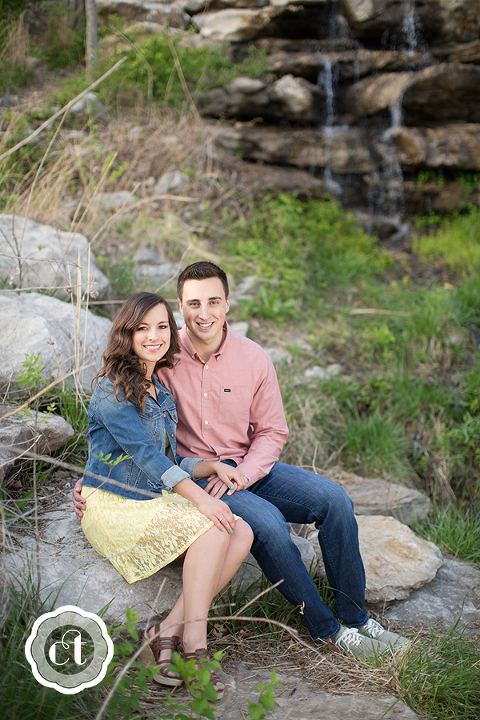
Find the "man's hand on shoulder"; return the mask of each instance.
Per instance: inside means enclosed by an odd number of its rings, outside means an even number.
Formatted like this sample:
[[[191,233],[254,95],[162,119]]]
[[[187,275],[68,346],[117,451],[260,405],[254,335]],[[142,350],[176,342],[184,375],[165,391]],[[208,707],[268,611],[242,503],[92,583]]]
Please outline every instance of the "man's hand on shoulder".
[[[83,485],[83,477],[76,482],[73,489],[72,493],[74,508],[77,517],[80,522],[83,517],[83,514],[86,509],[86,503],[84,499],[81,494],[81,492]]]

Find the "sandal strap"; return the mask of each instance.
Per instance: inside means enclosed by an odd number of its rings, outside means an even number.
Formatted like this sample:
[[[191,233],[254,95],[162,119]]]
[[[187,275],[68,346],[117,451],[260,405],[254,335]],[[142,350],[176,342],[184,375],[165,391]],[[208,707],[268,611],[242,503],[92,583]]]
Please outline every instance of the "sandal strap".
[[[146,637],[147,641],[151,648],[154,656],[155,662],[163,666],[169,664],[169,661],[164,661],[160,662],[159,658],[162,651],[169,650],[173,653],[174,651],[178,651],[178,647],[180,643],[180,639],[179,636],[173,636],[163,637],[156,634],[160,631],[159,623],[153,627],[155,637],[150,639],[147,630]]]
[[[209,660],[207,650],[206,648],[201,648],[189,653],[183,653],[183,657],[185,661],[194,659],[198,665],[202,660],[207,661]],[[210,681],[214,686],[220,684],[223,688],[223,683],[220,679],[216,673],[214,669],[213,669],[209,671],[210,673]]]

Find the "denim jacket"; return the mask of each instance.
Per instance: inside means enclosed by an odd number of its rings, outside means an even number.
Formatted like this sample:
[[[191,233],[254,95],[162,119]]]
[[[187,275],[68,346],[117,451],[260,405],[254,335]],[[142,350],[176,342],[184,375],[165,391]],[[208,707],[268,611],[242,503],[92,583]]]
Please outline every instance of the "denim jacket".
[[[149,394],[144,411],[138,411],[135,405],[123,399],[117,400],[113,391],[113,383],[107,378],[103,378],[96,387],[89,406],[88,444],[89,455],[84,474],[84,483],[134,500],[149,500],[148,495],[137,493],[135,489],[161,494],[162,490],[171,490],[180,481],[193,475],[194,468],[198,460],[193,458],[178,458],[179,464],[175,464],[165,456],[166,446],[165,432],[167,432],[173,453],[176,458],[176,435],[177,413],[174,399],[170,392],[153,376],[158,401]],[[110,463],[125,453],[129,457],[112,468],[97,457],[101,453],[105,456],[110,455]],[[129,487],[120,487],[108,482],[108,477]],[[103,482],[88,474],[92,472],[105,478]]]

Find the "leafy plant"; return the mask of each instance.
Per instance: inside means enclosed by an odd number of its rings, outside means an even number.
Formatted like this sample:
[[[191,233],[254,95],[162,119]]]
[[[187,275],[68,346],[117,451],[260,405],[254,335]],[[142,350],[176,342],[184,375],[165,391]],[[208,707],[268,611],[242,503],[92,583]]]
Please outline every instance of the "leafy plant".
[[[478,231],[478,227],[480,216],[480,208],[471,206],[466,213],[457,213],[444,219],[434,234],[418,236],[414,238],[412,245],[413,250],[426,260],[441,262],[455,272],[465,272],[471,268],[477,271],[480,269],[480,239]]]
[[[266,74],[266,55],[252,46],[244,62],[236,65],[225,50],[213,50],[207,47],[194,48],[182,46],[175,37],[168,33],[157,33],[142,39],[124,28],[125,32],[118,32],[119,50],[115,50],[99,61],[97,71],[98,77],[122,57],[126,56],[128,60],[121,74],[113,75],[105,81],[99,90],[99,96],[110,107],[132,106],[141,104],[151,97],[165,106],[180,111],[190,100],[188,93],[194,98],[212,87],[227,84],[237,76],[250,72],[256,76]],[[63,103],[85,88],[86,78],[84,74],[65,83],[63,89],[56,94],[56,101]]]

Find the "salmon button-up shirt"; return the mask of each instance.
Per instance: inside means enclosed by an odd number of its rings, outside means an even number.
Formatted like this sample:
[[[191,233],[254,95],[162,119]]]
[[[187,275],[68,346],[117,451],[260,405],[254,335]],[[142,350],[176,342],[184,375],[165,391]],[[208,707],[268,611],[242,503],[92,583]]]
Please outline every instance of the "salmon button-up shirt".
[[[251,484],[268,474],[273,465],[277,461],[288,436],[288,431],[279,387],[274,367],[267,353],[256,343],[230,330],[225,323],[225,337],[220,349],[205,362],[200,358],[188,336],[186,326],[180,332],[180,359],[174,369],[161,368],[158,372],[158,377],[172,393],[176,401],[178,417],[177,436],[177,451],[180,456],[201,458],[205,460],[233,460],[249,479]]]

